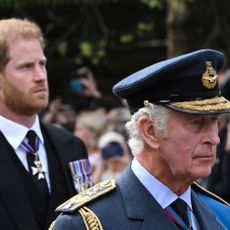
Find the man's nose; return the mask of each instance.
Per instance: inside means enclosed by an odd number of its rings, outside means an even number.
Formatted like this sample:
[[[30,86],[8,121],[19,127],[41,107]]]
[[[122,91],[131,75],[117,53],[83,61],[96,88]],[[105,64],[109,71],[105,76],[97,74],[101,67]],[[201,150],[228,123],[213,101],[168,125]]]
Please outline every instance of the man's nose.
[[[35,75],[35,80],[37,81],[46,80],[47,78],[47,72],[45,67],[44,66],[36,65],[35,70],[34,77]]]
[[[214,145],[218,145],[220,142],[220,138],[218,133],[218,129],[217,125],[213,124],[209,126],[206,131],[205,138],[206,136],[206,141],[207,141],[213,144]]]

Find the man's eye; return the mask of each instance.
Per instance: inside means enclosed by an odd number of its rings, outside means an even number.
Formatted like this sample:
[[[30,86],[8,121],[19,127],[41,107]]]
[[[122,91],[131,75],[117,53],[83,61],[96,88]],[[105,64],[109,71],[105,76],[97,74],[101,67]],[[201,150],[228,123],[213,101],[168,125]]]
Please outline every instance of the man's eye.
[[[30,63],[24,65],[23,64],[22,69],[27,69],[32,67],[34,65],[32,64],[28,64]]]
[[[45,62],[40,62],[40,65],[44,67],[46,66],[46,62],[44,61]]]
[[[193,119],[192,124],[199,126],[201,126],[203,124],[203,120],[201,119],[197,119],[199,120],[194,120]]]
[[[213,117],[212,120],[213,123],[218,123],[219,119],[219,117]]]

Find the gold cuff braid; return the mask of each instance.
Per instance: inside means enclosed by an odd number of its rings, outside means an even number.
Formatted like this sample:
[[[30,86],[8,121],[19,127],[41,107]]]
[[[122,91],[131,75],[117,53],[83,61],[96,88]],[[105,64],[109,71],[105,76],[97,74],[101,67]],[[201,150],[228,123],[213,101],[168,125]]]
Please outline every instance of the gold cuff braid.
[[[99,219],[95,213],[88,208],[84,206],[85,207],[80,208],[78,211],[82,217],[85,224],[87,230],[103,230],[103,228]]]

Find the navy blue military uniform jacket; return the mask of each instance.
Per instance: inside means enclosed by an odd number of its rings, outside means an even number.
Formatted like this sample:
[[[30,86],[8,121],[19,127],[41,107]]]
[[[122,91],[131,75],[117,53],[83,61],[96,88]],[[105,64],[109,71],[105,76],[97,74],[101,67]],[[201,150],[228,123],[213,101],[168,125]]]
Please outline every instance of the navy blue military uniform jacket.
[[[90,191],[83,192],[82,197],[74,197],[59,207],[58,209],[64,212],[55,222],[51,227],[51,229],[58,230],[81,230],[86,229],[85,224],[90,225],[90,221],[98,219],[100,223],[91,225],[98,225],[95,229],[114,230],[141,230],[177,230],[177,227],[158,203],[144,187],[137,178],[129,167],[127,171],[113,184],[107,185],[103,183]],[[202,230],[217,230],[230,229],[230,225],[228,221],[228,228],[224,227],[217,219],[215,214],[202,200],[196,192],[192,188],[192,203],[195,215]],[[230,207],[223,204],[226,209],[222,214],[226,219],[230,217]],[[221,202],[213,201],[219,204]],[[91,215],[92,218],[87,218]],[[89,213],[87,217],[87,211]]]

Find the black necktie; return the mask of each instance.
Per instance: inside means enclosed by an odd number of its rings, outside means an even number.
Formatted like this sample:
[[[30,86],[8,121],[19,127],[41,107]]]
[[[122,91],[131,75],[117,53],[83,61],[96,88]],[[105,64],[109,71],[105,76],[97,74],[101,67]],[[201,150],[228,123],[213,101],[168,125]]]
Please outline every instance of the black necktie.
[[[40,161],[38,155],[39,140],[36,134],[33,130],[29,130],[26,136],[28,140],[27,157],[28,164],[29,168],[29,171],[32,176],[34,181],[40,192],[45,199],[48,199],[49,193],[48,194],[48,189],[44,173],[42,169],[42,166]]]
[[[188,214],[188,210],[187,205],[182,199],[179,198],[177,199],[170,205],[172,209],[176,212],[183,221],[184,223],[187,227],[186,229],[190,229]],[[180,224],[179,226],[178,223],[175,221],[179,228],[182,229],[183,229]],[[174,216],[177,221],[179,219]]]

